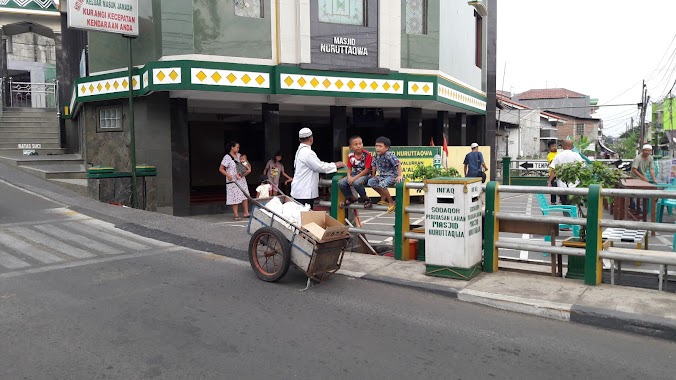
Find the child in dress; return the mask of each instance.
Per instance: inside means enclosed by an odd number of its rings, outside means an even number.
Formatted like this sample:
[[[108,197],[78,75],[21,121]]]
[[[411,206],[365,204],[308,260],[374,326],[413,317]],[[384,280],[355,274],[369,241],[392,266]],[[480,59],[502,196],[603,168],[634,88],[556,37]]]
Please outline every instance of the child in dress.
[[[379,204],[388,205],[387,213],[393,213],[395,209],[395,204],[393,199],[389,192],[388,188],[396,183],[401,182],[403,178],[401,163],[393,152],[389,150],[391,143],[389,138],[382,136],[376,139],[375,148],[376,154],[373,160],[372,171],[371,177],[368,181],[368,185],[381,195],[381,200]]]
[[[269,180],[272,185],[272,195],[277,195],[278,193],[277,189],[278,189],[281,176],[283,176],[287,179],[284,184],[287,185],[294,179],[286,174],[282,162],[282,155],[279,150],[272,159],[268,161],[264,169],[263,174],[267,176]]]
[[[266,198],[270,197],[270,194],[272,190],[272,186],[270,185],[268,177],[266,175],[262,175],[260,179],[261,183],[256,189],[257,194],[257,198]]]

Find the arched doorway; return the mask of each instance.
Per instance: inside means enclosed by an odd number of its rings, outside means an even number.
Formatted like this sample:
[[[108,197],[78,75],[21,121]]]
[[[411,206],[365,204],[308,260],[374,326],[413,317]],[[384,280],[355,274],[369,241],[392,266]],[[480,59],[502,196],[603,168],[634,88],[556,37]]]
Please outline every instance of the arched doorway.
[[[52,28],[41,24],[29,21],[21,21],[2,25],[1,31],[2,41],[0,73],[3,85],[3,103],[4,107],[39,108],[57,109],[56,44],[56,34]]]

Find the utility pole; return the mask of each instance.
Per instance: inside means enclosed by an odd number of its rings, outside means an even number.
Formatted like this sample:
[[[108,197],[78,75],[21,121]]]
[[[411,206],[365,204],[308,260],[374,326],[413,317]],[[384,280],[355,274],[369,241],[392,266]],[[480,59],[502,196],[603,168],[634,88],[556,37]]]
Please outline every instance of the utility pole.
[[[642,90],[642,95],[640,107],[641,107],[639,123],[640,131],[639,135],[640,137],[638,142],[639,148],[638,146],[639,151],[640,151],[643,144],[644,144],[645,138],[644,119],[645,119],[644,113],[645,105],[645,80],[643,81]]]
[[[647,106],[650,98],[647,94],[647,90],[645,85],[645,81],[643,81],[643,85],[641,105],[640,120],[639,119],[640,125],[640,133],[639,150],[641,149],[643,144],[645,143],[648,136],[647,135],[645,119],[647,111]]]

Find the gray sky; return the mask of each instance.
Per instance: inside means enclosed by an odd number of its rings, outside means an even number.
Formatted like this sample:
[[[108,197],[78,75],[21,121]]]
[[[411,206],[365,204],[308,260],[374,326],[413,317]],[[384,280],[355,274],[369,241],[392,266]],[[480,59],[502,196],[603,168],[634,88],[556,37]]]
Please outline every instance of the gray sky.
[[[676,79],[676,0],[635,1],[617,0],[498,0],[497,89],[519,93],[532,88],[547,88],[562,87],[598,98],[600,104],[641,103],[641,80],[646,78],[648,92],[652,100],[660,100],[667,94]],[[602,107],[594,116],[604,119],[604,134],[616,136],[623,132],[631,116],[638,120],[638,109],[634,106],[619,107]]]

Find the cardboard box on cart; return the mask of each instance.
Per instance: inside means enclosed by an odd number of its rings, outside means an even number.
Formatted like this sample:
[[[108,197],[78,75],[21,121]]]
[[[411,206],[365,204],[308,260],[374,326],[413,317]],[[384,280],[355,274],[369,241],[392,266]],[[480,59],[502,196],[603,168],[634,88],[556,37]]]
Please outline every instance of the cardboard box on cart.
[[[306,211],[301,213],[301,227],[315,237],[318,243],[323,243],[349,237],[348,226],[343,225],[323,211]]]

